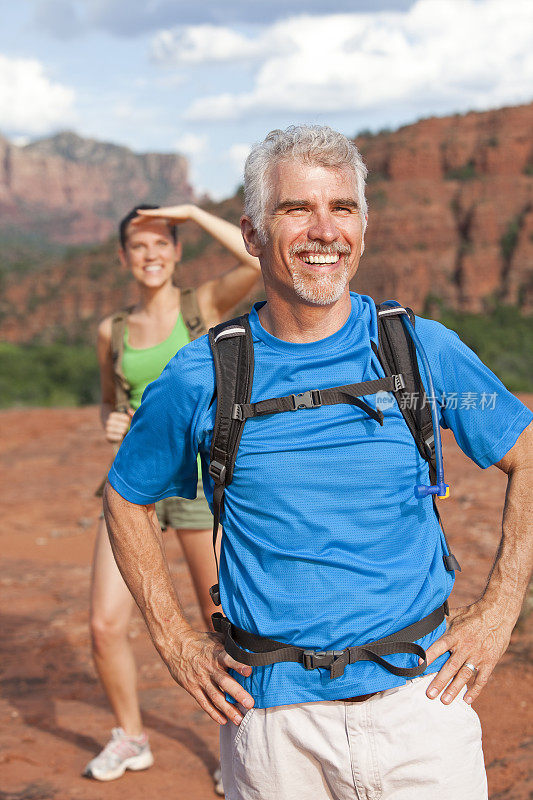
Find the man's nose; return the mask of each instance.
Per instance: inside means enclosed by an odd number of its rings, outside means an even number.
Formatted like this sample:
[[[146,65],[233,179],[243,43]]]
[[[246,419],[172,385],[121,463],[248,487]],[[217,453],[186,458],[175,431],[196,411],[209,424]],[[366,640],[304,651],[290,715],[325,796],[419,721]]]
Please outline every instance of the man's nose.
[[[313,214],[307,234],[310,240],[319,240],[326,243],[331,243],[339,237],[339,232],[336,226],[334,217],[329,210],[325,211],[317,211]]]

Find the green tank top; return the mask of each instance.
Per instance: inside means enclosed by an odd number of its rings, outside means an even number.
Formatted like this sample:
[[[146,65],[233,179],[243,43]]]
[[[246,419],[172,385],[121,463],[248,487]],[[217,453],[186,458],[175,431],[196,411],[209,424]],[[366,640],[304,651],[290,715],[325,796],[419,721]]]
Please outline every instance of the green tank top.
[[[122,370],[131,388],[130,399],[130,405],[136,411],[140,405],[143,393],[148,384],[157,379],[166,365],[181,347],[189,343],[190,339],[186,325],[180,312],[173,330],[167,339],[154,346],[140,349],[131,347],[128,341],[128,327],[126,326],[124,333],[124,348],[122,360]]]

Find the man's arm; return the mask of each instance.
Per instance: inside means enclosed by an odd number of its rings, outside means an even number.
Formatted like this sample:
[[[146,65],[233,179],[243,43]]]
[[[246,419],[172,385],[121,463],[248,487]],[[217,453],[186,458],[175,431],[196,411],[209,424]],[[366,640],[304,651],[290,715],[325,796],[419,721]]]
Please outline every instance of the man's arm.
[[[209,324],[216,324],[253,289],[261,274],[259,260],[247,253],[239,227],[192,204],[148,210],[139,210],[139,217],[149,217],[164,218],[176,223],[181,223],[190,220],[196,223],[229,251],[239,263],[220,277],[206,282],[197,289],[198,299],[203,316]]]
[[[451,610],[449,629],[427,650],[428,664],[447,651],[451,651],[451,656],[432,681],[427,690],[428,697],[436,697],[447,687],[440,700],[445,703],[451,702],[472,676],[472,672],[464,663],[469,662],[477,668],[474,681],[464,698],[469,704],[478,696],[499,660],[507,648],[522,605],[533,565],[533,422],[521,434],[515,444],[501,460],[494,465],[509,475],[503,515],[502,536],[484,593],[480,599],[469,606]]]
[[[143,615],[155,646],[175,681],[189,692],[204,710],[219,724],[225,724],[228,719],[238,725],[243,718],[237,707],[225,700],[225,692],[246,708],[253,707],[253,699],[226,671],[231,668],[246,676],[252,673],[251,667],[238,663],[227,654],[217,634],[198,632],[192,629],[185,618],[174,589],[163,548],[161,533],[154,506],[135,505],[125,500],[107,483],[104,492],[104,511],[111,544],[117,564],[124,579]]]

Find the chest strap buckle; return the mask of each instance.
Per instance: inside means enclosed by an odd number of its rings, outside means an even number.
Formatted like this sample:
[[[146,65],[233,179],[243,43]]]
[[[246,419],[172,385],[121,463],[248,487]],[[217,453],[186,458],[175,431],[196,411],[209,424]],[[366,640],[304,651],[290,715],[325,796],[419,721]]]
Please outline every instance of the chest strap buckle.
[[[311,390],[302,393],[290,395],[294,404],[293,411],[294,411],[306,408],[308,409],[322,406],[322,401],[320,393],[320,390]]]

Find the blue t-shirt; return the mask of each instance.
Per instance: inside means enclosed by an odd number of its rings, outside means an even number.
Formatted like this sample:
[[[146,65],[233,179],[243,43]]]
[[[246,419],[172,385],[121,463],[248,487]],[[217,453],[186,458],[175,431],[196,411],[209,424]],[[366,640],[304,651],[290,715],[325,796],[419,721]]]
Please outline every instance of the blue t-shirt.
[[[429,497],[418,501],[413,493],[416,483],[429,484],[428,465],[420,456],[396,402],[380,402],[385,421],[382,427],[359,408],[343,404],[249,419],[244,426],[232,482],[225,493],[220,581],[222,610],[235,625],[267,637],[314,650],[339,649],[374,641],[417,621],[441,605],[450,593],[454,576],[443,566],[444,540]],[[197,481],[196,452],[207,468],[215,412],[214,369],[208,341],[205,336],[182,348],[155,382],[149,385],[108,477],[116,491],[132,503],[147,504],[173,495],[195,498]],[[438,399],[445,391],[448,403],[441,410],[441,426],[451,428],[461,449],[483,469],[503,458],[533,416],[456,336],[438,322],[417,318],[416,329],[428,356]],[[255,361],[252,401],[369,380],[385,375],[370,345],[377,340],[377,316],[373,299],[351,293],[352,313],[340,330],[323,340],[302,344],[278,340],[261,326],[255,306],[250,315]],[[254,668],[251,678],[233,674],[261,707],[354,696],[397,686],[406,682],[375,663],[360,662],[347,666],[342,677],[331,680],[327,669],[305,671],[300,664],[284,663]],[[387,659],[403,667],[416,665],[414,656],[396,655]],[[206,468],[202,470],[206,498],[212,503],[213,483]],[[444,624],[418,642],[426,649],[444,631]],[[435,673],[446,659],[444,655],[428,668]],[[363,399],[376,408],[376,394]]]

